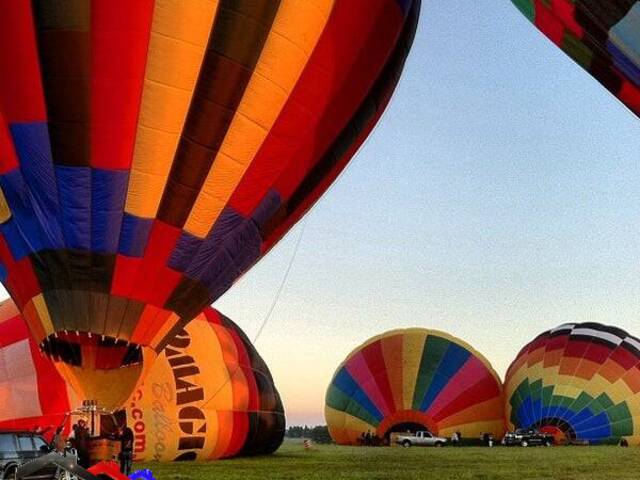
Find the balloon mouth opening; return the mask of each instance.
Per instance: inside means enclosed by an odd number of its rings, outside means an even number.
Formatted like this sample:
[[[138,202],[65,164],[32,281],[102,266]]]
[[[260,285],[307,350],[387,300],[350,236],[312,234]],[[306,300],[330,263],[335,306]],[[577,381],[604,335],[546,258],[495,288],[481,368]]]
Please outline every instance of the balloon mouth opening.
[[[390,435],[393,433],[405,433],[409,432],[414,433],[418,431],[431,431],[426,425],[416,422],[401,422],[393,425],[386,430],[383,435],[385,439],[389,439]]]
[[[61,362],[73,366],[107,370],[143,364],[143,353],[140,345],[113,337],[93,334],[86,332],[58,332],[47,337],[40,344],[40,348],[52,361]]]
[[[560,419],[552,418],[550,419],[544,419],[536,423],[534,427],[538,429],[543,433],[553,435],[556,443],[562,443],[568,440],[575,440],[577,436],[572,426],[567,422]]]

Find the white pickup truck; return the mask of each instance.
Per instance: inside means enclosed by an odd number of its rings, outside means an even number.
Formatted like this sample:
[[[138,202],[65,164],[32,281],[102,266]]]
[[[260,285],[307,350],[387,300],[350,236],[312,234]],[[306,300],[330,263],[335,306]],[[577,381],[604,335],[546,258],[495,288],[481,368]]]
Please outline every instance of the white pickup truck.
[[[427,431],[419,431],[414,434],[410,433],[394,433],[394,441],[398,444],[404,447],[419,446],[432,446],[439,447],[444,446],[447,442],[446,438],[436,436]]]

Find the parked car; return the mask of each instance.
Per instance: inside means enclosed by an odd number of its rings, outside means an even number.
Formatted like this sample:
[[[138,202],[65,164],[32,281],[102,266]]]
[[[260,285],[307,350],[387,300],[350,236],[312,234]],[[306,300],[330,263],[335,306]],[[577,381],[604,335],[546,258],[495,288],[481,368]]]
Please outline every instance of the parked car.
[[[33,432],[23,431],[2,431],[0,434],[0,480],[15,480],[18,466],[25,463],[47,454],[50,450],[49,446],[42,436]],[[37,480],[52,479],[55,475],[57,467],[51,466],[38,471],[36,475],[27,477],[29,479]]]
[[[548,446],[552,446],[554,442],[554,438],[553,435],[547,434],[534,429],[518,429],[513,432],[507,432],[502,440],[502,444],[508,446],[520,446],[524,447],[541,445]]]
[[[436,436],[427,431],[419,431],[414,434],[410,433],[398,433],[394,434],[395,440],[396,443],[404,447],[419,446],[432,446],[439,447],[444,446],[447,442],[446,438]]]

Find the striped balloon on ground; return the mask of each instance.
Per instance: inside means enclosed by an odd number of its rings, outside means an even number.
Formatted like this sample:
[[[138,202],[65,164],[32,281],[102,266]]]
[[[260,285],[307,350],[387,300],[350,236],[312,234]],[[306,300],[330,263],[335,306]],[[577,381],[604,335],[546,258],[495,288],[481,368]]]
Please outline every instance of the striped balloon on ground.
[[[558,442],[570,440],[582,440],[594,443],[614,443],[625,437],[629,443],[640,443],[640,341],[621,329],[596,323],[564,324],[554,329],[544,332],[523,348],[508,369],[505,380],[505,395],[506,417],[512,428],[538,428],[553,434]]]
[[[18,0],[3,2],[0,23],[0,278],[22,313],[35,340],[86,397],[114,407],[128,397],[147,364],[183,326],[221,295],[290,229],[337,177],[379,120],[397,84],[415,32],[420,0]],[[98,369],[103,380],[95,383]]]
[[[168,343],[151,369],[145,381],[124,405],[126,420],[135,433],[134,453],[137,461],[203,460],[270,453],[278,448],[284,438],[285,422],[282,404],[268,368],[242,331],[230,320],[211,308],[208,308]],[[51,361],[42,354],[28,332],[27,327],[15,305],[9,300],[0,304],[0,429],[45,429],[49,438],[58,424],[70,428],[71,420],[65,414],[81,405],[77,395],[58,373]]]
[[[586,70],[639,117],[640,115],[640,1],[636,0],[511,0],[537,28],[576,62]]]
[[[501,381],[486,359],[465,342],[443,332],[417,328],[390,331],[369,340],[352,352],[338,368],[327,390],[325,414],[331,436],[339,444],[360,444],[366,432],[386,439],[394,431],[427,430],[440,435],[448,436],[457,431],[461,432],[463,438],[477,438],[485,432],[499,436],[504,433],[503,401]]]

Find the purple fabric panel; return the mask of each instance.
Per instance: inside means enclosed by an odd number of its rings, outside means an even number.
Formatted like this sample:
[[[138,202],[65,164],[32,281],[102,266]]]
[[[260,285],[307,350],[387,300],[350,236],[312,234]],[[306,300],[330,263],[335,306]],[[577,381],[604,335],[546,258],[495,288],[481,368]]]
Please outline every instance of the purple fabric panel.
[[[279,194],[275,189],[271,189],[255,209],[251,216],[252,218],[259,228],[263,228],[268,221],[278,210],[283,203]]]

